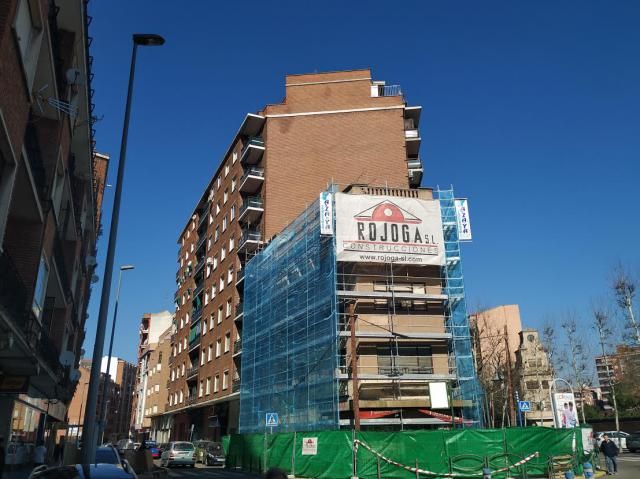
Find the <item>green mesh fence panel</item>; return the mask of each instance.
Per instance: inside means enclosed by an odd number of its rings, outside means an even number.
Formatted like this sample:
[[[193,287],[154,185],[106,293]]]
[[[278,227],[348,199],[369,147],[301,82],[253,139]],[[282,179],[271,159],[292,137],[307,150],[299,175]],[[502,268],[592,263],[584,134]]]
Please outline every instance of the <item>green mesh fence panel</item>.
[[[550,456],[570,455],[577,459],[583,457],[580,429],[568,430],[535,427],[492,430],[469,429],[448,431],[444,430],[421,430],[390,433],[384,432],[360,432],[354,436],[383,457],[410,467],[418,467],[438,474],[453,473],[459,478],[478,478],[483,464],[488,463],[494,471],[514,464],[537,451],[541,456],[526,463],[526,477],[547,476]],[[352,431],[316,431],[295,433],[235,435],[230,438],[227,466],[257,473],[264,472],[265,460],[267,468],[277,467],[297,477],[347,479],[353,476]],[[357,476],[364,479],[391,478],[405,479],[416,478],[416,473],[386,462],[360,444],[357,454]],[[317,455],[302,455],[302,441],[308,437],[316,437],[318,442]],[[525,467],[512,468],[509,475],[505,472],[492,474],[497,479],[508,477],[524,477]],[[437,476],[421,474],[425,478]],[[265,456],[265,442],[268,448]]]

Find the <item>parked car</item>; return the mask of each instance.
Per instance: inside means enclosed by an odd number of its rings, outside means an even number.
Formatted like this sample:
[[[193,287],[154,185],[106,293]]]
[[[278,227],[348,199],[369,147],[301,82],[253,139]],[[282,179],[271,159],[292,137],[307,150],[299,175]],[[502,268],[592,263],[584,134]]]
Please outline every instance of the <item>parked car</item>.
[[[626,439],[626,445],[629,451],[633,453],[640,451],[640,431],[635,431],[630,434]]]
[[[173,465],[184,465],[186,466],[195,467],[196,457],[195,448],[192,442],[178,441],[170,442],[167,448],[161,455],[161,467],[170,467]]]
[[[54,467],[40,466],[34,469],[30,474],[29,479],[138,479],[133,469],[126,470],[121,465],[100,463],[98,464],[80,464]]]
[[[117,442],[116,447],[120,455],[124,455],[124,451],[126,450],[130,450],[135,449],[135,443],[130,439],[122,439]]]
[[[205,451],[204,460],[204,464],[208,466],[220,466],[224,467],[226,462],[225,453],[221,443],[215,442],[210,442]]]
[[[594,433],[594,437],[595,445],[599,448],[603,440],[603,436],[606,435],[622,450],[627,448],[627,439],[630,435],[628,433],[621,431],[601,431],[603,432]]]
[[[157,459],[161,457],[161,452],[156,442],[152,440],[145,440],[144,443],[144,447],[151,452],[153,459]]]

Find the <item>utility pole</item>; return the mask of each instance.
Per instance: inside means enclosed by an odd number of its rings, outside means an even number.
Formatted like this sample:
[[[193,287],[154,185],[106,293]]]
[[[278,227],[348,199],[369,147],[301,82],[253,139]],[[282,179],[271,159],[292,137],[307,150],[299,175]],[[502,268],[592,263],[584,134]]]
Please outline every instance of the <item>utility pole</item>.
[[[348,305],[348,311],[350,327],[350,337],[351,359],[350,363],[352,379],[352,385],[353,389],[352,396],[352,406],[354,418],[354,429],[359,432],[360,428],[360,419],[359,396],[358,373],[357,348],[356,329],[355,301]]]
[[[513,424],[515,423],[515,413],[513,401],[513,396],[512,373],[511,365],[510,350],[508,340],[508,334],[507,327],[505,324],[504,329],[504,337],[506,349],[507,380],[507,385],[508,389],[507,394],[508,398],[510,423]]]

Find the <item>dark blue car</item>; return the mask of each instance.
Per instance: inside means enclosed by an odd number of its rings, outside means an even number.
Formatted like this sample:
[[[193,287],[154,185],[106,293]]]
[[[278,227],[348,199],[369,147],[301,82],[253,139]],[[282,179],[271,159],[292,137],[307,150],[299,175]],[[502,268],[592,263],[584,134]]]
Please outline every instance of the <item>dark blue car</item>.
[[[153,458],[155,459],[159,459],[161,455],[161,452],[156,442],[152,440],[145,440],[144,443],[144,447],[151,452]]]

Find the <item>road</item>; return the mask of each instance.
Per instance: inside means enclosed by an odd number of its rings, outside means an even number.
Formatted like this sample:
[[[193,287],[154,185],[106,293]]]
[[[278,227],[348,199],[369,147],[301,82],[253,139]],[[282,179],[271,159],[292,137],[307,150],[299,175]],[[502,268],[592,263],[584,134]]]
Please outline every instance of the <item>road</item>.
[[[617,479],[636,479],[640,478],[640,453],[630,453],[626,452],[618,457],[618,474],[614,477]]]
[[[171,467],[169,470],[169,477],[172,479],[228,479],[258,479],[260,476],[250,474],[239,471],[232,471],[218,467],[205,466],[201,464],[197,464],[195,468],[181,467]],[[154,461],[158,466],[160,461]]]

